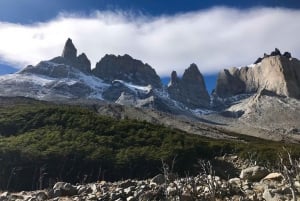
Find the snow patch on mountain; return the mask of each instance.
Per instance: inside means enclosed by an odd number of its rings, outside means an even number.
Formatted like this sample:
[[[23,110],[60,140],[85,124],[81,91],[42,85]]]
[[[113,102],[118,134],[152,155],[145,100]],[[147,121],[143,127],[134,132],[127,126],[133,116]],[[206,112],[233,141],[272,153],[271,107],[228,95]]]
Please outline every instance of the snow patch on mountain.
[[[111,83],[115,84],[113,83],[120,83],[122,84],[131,90],[135,92],[138,92],[136,91],[141,92],[146,94],[148,93],[152,90],[152,86],[150,85],[146,86],[142,86],[136,85],[129,83],[125,82],[122,80],[115,80]]]

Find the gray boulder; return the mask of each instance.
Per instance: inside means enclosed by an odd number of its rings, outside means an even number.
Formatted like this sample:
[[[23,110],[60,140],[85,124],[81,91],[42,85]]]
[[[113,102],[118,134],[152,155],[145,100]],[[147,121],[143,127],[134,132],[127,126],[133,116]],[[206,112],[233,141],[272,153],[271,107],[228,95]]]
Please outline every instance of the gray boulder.
[[[77,194],[78,193],[76,187],[72,185],[69,183],[61,182],[57,182],[53,187],[53,193],[51,197],[69,196],[72,196]],[[50,193],[49,193],[50,195],[52,194]]]
[[[254,166],[242,170],[240,174],[240,178],[243,180],[255,181],[256,182],[260,181],[263,178],[269,174],[269,172],[266,168],[259,166]]]
[[[157,185],[161,185],[165,183],[165,178],[163,174],[159,174],[157,175],[151,179],[151,182],[157,184]]]

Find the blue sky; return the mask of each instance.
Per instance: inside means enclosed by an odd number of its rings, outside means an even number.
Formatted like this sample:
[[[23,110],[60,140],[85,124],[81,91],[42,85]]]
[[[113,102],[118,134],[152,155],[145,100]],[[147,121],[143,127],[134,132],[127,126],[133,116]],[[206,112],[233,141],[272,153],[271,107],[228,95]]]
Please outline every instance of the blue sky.
[[[96,10],[130,10],[136,12],[142,12],[148,15],[159,15],[166,14],[171,15],[180,12],[198,11],[197,10],[210,8],[216,6],[223,6],[232,7],[240,9],[246,9],[252,7],[275,7],[300,8],[300,0],[161,0],[163,1],[155,0],[25,0],[0,0],[0,17],[1,21],[4,21],[20,23],[33,23],[39,21],[46,21],[54,17],[61,12],[79,12],[85,14],[87,14]]]
[[[129,54],[134,57],[148,63],[157,71],[159,75],[165,77],[169,75],[172,70],[176,70],[180,76],[191,63],[196,63],[203,74],[208,75],[215,74],[220,70],[224,68],[244,66],[252,63],[265,52],[270,52],[276,47],[283,51],[290,51],[294,57],[300,58],[300,0],[294,0],[160,0],[25,0],[0,0],[0,63],[20,68],[30,64],[35,64],[41,60],[45,60],[61,54],[64,42],[68,37],[72,38],[79,52],[85,52],[94,66],[106,53],[113,54]]]

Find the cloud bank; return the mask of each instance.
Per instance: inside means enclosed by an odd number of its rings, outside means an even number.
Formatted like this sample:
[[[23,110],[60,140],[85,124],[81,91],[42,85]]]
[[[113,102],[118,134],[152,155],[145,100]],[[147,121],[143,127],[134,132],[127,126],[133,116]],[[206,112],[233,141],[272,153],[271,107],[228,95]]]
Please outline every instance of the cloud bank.
[[[279,8],[258,8],[247,10],[240,10],[222,7],[216,7],[208,10],[186,13],[170,16],[151,17],[123,12],[96,12],[88,16],[82,16],[75,14],[61,14],[56,18],[47,22],[27,25],[0,22],[0,60],[22,67],[29,64],[35,64],[41,60],[46,60],[61,54],[65,42],[68,37],[72,38],[79,52],[85,52],[91,61],[93,66],[106,54],[114,54],[119,55],[128,54],[149,64],[162,76],[169,75],[172,70],[176,70],[180,75],[192,63],[196,63],[202,73],[207,74],[214,73],[224,68],[246,65],[252,63],[265,52],[270,52],[276,47],[283,51],[290,51],[294,57],[300,58],[300,10],[294,10]]]

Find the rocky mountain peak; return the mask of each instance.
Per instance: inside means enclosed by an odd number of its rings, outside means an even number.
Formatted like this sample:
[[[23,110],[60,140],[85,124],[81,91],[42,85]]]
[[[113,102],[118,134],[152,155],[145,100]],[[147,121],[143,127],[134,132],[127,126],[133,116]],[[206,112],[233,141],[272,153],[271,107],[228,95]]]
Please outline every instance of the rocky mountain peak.
[[[115,80],[122,80],[133,84],[140,85],[144,86],[151,85],[155,88],[161,88],[162,86],[160,78],[156,73],[154,69],[149,65],[139,60],[137,60],[126,54],[122,56],[109,55],[105,55],[96,65],[97,68],[93,69],[93,74],[98,77],[106,81],[107,82],[111,82]]]
[[[206,89],[206,88],[203,77],[198,68],[196,64],[191,64],[189,68],[186,69],[181,79],[178,78],[177,75],[176,71],[173,71],[171,75],[171,81],[168,86],[168,91],[170,95],[171,98],[182,103],[192,109],[203,107],[209,107],[210,101],[210,97]]]
[[[280,51],[276,48],[270,55],[264,53],[264,57],[257,59],[254,66],[250,67],[235,68],[235,70],[225,70],[220,72],[217,80],[216,91],[217,96],[224,98],[241,94],[250,93],[256,93],[263,89],[272,93],[280,96],[284,96],[296,98],[300,99],[300,61],[292,58],[290,53],[286,52],[282,55]]]
[[[176,71],[172,71],[171,76],[170,82],[169,85],[173,85],[178,84],[180,80],[177,75],[177,72]]]
[[[77,68],[83,72],[90,73],[91,71],[91,65],[90,61],[87,57],[85,53],[80,54],[77,58]]]
[[[193,81],[201,83],[201,85],[205,85],[204,82],[202,75],[199,70],[196,64],[195,65],[194,63],[190,65],[185,71],[182,77],[182,80],[189,81],[189,82]]]
[[[62,53],[62,57],[64,58],[72,61],[76,59],[77,55],[77,50],[72,41],[69,37],[66,42]]]
[[[271,52],[270,56],[281,56],[281,53],[279,49],[278,48],[274,48],[276,49],[272,52]]]

